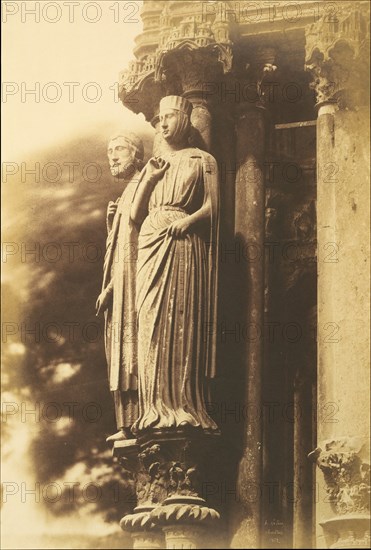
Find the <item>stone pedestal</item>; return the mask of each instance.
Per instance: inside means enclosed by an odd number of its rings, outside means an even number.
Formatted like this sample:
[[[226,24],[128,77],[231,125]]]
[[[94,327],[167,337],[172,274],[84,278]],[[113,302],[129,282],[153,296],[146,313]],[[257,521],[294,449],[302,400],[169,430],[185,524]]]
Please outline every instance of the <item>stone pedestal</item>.
[[[211,459],[217,456],[219,436],[192,429],[150,432],[131,443],[115,443],[114,454],[119,458],[125,469],[130,471],[136,485],[137,504],[132,513],[121,519],[121,527],[132,534],[134,548],[210,548],[210,532],[215,533],[219,526],[219,512],[209,505],[203,497],[205,484],[215,483],[217,476],[217,469]]]
[[[207,548],[205,543],[206,535],[205,529],[192,527],[193,526],[181,526],[174,524],[173,526],[165,527],[163,530],[165,534],[166,545],[166,549],[187,549],[191,550],[201,548]]]
[[[325,521],[320,524],[324,531],[327,545],[331,549],[369,548],[371,543],[370,536],[370,521],[368,516],[359,516],[355,514],[344,517],[339,517]]]
[[[154,531],[149,531],[137,532],[133,531],[131,535],[133,542],[133,549],[144,550],[148,550],[159,549],[163,550],[165,547],[165,540],[162,532],[157,533]]]

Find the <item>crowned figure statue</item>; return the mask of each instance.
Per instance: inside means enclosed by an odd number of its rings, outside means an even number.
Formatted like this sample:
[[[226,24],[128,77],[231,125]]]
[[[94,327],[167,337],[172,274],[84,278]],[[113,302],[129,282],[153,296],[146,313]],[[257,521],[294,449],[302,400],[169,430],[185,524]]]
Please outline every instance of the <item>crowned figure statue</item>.
[[[132,428],[133,433],[140,434],[149,429],[166,429],[190,426],[213,432],[218,428],[207,412],[207,392],[209,380],[215,375],[216,361],[216,334],[218,263],[219,187],[216,159],[204,151],[190,146],[192,104],[187,99],[177,96],[166,96],[160,103],[160,121],[162,136],[168,144],[163,156],[150,159],[142,173],[131,205],[131,219],[138,228],[138,250],[136,276],[136,308],[138,335],[138,371],[139,415]]]

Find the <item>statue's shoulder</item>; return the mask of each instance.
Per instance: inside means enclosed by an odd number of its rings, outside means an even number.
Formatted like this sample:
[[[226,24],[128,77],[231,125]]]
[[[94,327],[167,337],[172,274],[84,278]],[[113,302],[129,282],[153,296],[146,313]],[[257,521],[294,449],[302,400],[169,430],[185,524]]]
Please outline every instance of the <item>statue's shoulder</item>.
[[[191,151],[193,151],[193,156],[197,157],[201,159],[203,163],[209,163],[211,164],[216,163],[216,159],[209,153],[205,151],[198,148],[192,148]]]

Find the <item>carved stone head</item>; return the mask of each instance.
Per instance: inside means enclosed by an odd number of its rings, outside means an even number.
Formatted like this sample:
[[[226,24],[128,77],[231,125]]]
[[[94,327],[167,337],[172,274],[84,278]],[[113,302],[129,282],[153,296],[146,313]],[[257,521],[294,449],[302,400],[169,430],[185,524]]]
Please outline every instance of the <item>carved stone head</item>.
[[[141,170],[143,165],[144,149],[142,140],[135,134],[131,132],[120,132],[110,138],[107,151],[111,172],[113,176],[122,179],[129,177],[136,169]]]
[[[167,96],[161,100],[160,105],[160,113],[159,111],[160,122],[163,138],[170,144],[176,144],[186,140],[190,132],[191,124],[190,118],[193,107],[191,103],[185,98],[178,96]]]

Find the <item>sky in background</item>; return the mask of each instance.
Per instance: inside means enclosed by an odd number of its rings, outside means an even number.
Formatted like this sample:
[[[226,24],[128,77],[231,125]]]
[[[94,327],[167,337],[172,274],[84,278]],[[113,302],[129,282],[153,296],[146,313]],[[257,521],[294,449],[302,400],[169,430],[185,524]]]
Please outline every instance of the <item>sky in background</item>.
[[[42,182],[36,185],[32,175],[22,185],[19,171],[2,185],[6,214],[3,219],[7,239],[18,249],[24,240],[33,244],[53,240],[59,244],[72,239],[82,243],[97,240],[103,247],[105,239],[105,211],[108,200],[119,196],[119,191],[112,186],[105,151],[105,143],[114,128],[125,128],[147,134],[150,127],[142,115],[135,115],[123,107],[117,98],[118,75],[133,57],[134,39],[142,30],[140,15],[141,2],[108,0],[86,1],[75,0],[2,2],[2,125],[3,163],[31,163],[50,161],[62,164],[66,160],[78,161],[85,165],[93,160],[103,167],[104,177],[97,185],[82,181],[80,171],[77,180],[68,185],[64,171],[62,180],[57,186]],[[98,537],[120,529],[117,521],[107,525],[102,514],[80,508],[67,518],[50,516],[43,500],[38,503],[32,497],[22,501],[21,483],[33,488],[40,478],[35,475],[35,464],[43,464],[42,455],[34,462],[29,452],[36,437],[40,437],[41,423],[20,423],[18,416],[14,425],[8,426],[11,434],[2,449],[4,479],[15,484],[18,493],[4,505],[3,542],[6,548],[89,548],[87,540],[79,541],[84,533],[90,536],[92,548],[117,547],[108,542],[108,546],[97,546]],[[53,265],[36,261],[23,262],[17,254],[6,266],[5,280],[15,283],[5,289],[9,311],[3,319],[24,322],[17,302],[34,313],[36,304],[43,304],[36,314],[38,319],[49,313],[55,321],[60,313],[64,319],[79,318],[81,323],[94,314],[94,305],[101,279],[101,265],[77,260],[69,266],[70,274],[66,272],[63,261]],[[19,343],[8,346],[11,360],[4,373],[18,373],[17,394],[6,394],[6,401],[17,403],[21,398],[30,400],[30,407],[35,406],[35,388],[42,393],[45,389],[37,377],[40,363],[47,366],[67,363],[65,355],[83,356],[85,367],[81,380],[62,390],[61,402],[69,398],[70,393],[84,388],[99,392],[86,400],[102,402],[105,417],[110,415],[111,401],[106,380],[103,344],[99,344],[99,353],[79,352],[76,347],[84,344],[79,338],[71,344],[73,350],[66,351],[58,344],[58,361],[49,355],[55,352],[42,343],[35,352],[35,357],[28,361],[26,346]],[[46,456],[45,464],[51,462],[51,447],[58,453],[54,437],[45,437],[36,449]],[[78,435],[77,440],[87,445],[95,444],[94,436],[84,437]],[[81,471],[67,470],[68,479],[81,479]],[[72,450],[75,436],[67,433],[65,445]],[[107,428],[99,427],[99,441],[104,441]],[[30,390],[28,376],[35,376],[36,381]],[[52,302],[60,296],[62,305],[57,306]],[[69,540],[65,533],[72,537],[75,530],[77,538]],[[44,394],[45,400],[58,398]],[[59,280],[56,288],[51,282]],[[74,302],[78,309],[72,312]],[[55,537],[47,541],[46,535]],[[63,306],[70,298],[71,304]],[[55,471],[54,480],[60,475]]]
[[[3,157],[4,161],[20,161],[31,153],[97,130],[104,130],[104,125],[122,127],[129,126],[133,131],[148,127],[142,115],[136,116],[123,107],[117,98],[118,73],[125,68],[133,57],[134,38],[143,30],[140,18],[141,1],[117,1],[111,0],[83,1],[79,0],[35,1],[30,0],[26,2],[1,1],[2,15],[3,46],[2,107]],[[34,89],[37,93],[26,93]]]

